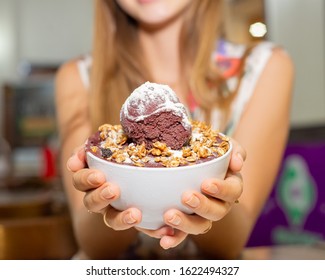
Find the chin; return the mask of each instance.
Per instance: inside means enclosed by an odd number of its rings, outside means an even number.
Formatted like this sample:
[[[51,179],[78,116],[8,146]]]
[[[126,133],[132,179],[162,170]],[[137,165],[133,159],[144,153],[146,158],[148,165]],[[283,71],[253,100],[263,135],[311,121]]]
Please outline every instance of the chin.
[[[158,26],[163,25],[171,20],[176,17],[184,11],[191,1],[189,0],[135,0],[132,2],[125,0],[117,0],[121,8],[132,17],[145,26]]]

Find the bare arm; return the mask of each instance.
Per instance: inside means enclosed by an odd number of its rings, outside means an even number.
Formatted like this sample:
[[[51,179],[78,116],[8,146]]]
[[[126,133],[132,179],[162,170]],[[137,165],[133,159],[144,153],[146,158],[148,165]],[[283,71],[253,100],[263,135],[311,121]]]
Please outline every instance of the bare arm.
[[[289,129],[289,121],[291,97],[293,80],[293,66],[291,61],[285,52],[279,49],[274,52],[256,87],[255,91],[252,97],[235,133],[234,137],[245,149],[247,153],[247,158],[241,173],[242,174],[244,183],[243,192],[240,198],[240,203],[233,206],[230,212],[221,220],[214,223],[212,229],[206,234],[193,237],[201,249],[208,255],[213,257],[228,258],[237,258],[246,243],[263,206],[270,193],[276,177],[286,143]],[[225,186],[219,185],[220,191],[226,193]]]
[[[80,248],[91,258],[97,259],[104,258],[116,258],[120,252],[125,251],[135,237],[136,231],[132,229],[118,232],[106,227],[101,214],[90,214],[85,207],[83,201],[84,197],[84,193],[76,190],[72,183],[73,179],[72,174],[66,167],[67,161],[71,156],[72,152],[79,146],[84,144],[91,132],[90,123],[88,116],[88,93],[84,87],[80,79],[77,67],[75,62],[69,62],[61,67],[56,78],[56,102],[58,125],[61,142],[61,172],[65,189],[68,199],[72,217],[75,235]],[[82,167],[84,154],[79,153],[80,161],[75,160],[74,164],[79,165],[78,169]],[[79,172],[80,176],[86,177],[90,170],[82,168]],[[77,154],[75,158],[79,158]]]

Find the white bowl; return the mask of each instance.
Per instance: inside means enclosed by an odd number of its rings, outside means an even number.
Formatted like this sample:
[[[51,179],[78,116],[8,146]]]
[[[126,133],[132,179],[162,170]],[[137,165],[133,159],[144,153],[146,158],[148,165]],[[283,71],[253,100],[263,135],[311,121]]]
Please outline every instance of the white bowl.
[[[181,203],[181,196],[185,191],[192,190],[200,191],[203,180],[209,178],[225,178],[229,163],[232,149],[232,145],[230,141],[229,150],[222,156],[209,161],[189,166],[173,167],[169,168],[165,167],[139,167],[120,164],[101,159],[89,152],[87,152],[88,167],[102,171],[106,175],[106,180],[115,184],[120,188],[121,193],[119,198],[110,205],[119,210],[124,210],[130,207],[135,207],[142,211],[142,222],[137,226],[148,229],[157,229],[164,225],[163,215],[166,210],[173,208],[179,209],[191,215],[192,211]]]

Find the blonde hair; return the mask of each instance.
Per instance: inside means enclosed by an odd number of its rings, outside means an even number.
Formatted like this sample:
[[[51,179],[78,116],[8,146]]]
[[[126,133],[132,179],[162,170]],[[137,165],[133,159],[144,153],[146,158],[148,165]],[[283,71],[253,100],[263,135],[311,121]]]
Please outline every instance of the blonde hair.
[[[133,90],[147,80],[151,80],[150,73],[143,64],[143,58],[137,36],[137,25],[135,21],[122,11],[115,1],[109,0],[96,0],[95,11],[93,58],[93,63],[91,71],[91,83],[90,114],[92,118],[92,123],[95,129],[103,123],[107,122],[115,124],[119,123],[119,111],[124,101]],[[180,54],[182,66],[186,70],[185,75],[189,82],[189,87],[197,102],[208,117],[214,105],[225,107],[229,102],[222,92],[224,81],[216,66],[211,59],[212,52],[215,47],[216,39],[221,35],[222,19],[222,0],[193,0],[188,10],[180,38]]]

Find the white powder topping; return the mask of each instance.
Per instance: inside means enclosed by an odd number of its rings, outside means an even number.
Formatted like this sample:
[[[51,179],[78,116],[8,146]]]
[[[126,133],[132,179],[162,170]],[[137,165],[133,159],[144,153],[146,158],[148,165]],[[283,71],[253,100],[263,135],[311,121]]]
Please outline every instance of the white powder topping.
[[[171,148],[170,153],[171,151],[171,156],[176,158],[177,157],[178,158],[182,158],[183,157],[182,154],[183,154],[182,150],[172,150]]]
[[[129,119],[131,121],[138,122],[143,120],[151,115],[166,111],[172,112],[176,115],[181,117],[182,121],[182,125],[187,129],[191,127],[189,120],[187,115],[185,106],[181,103],[180,103],[178,98],[174,91],[167,85],[165,85],[154,83],[146,82],[139,87],[134,90],[131,94],[126,100],[121,109],[121,115],[123,114],[125,118]]]
[[[126,152],[125,155],[126,157],[124,163],[129,164],[133,163],[133,162],[130,158]]]
[[[202,133],[201,133],[196,129],[194,130],[192,130],[192,134],[191,138],[192,136],[192,141],[202,141],[200,140],[204,138],[203,137]]]

